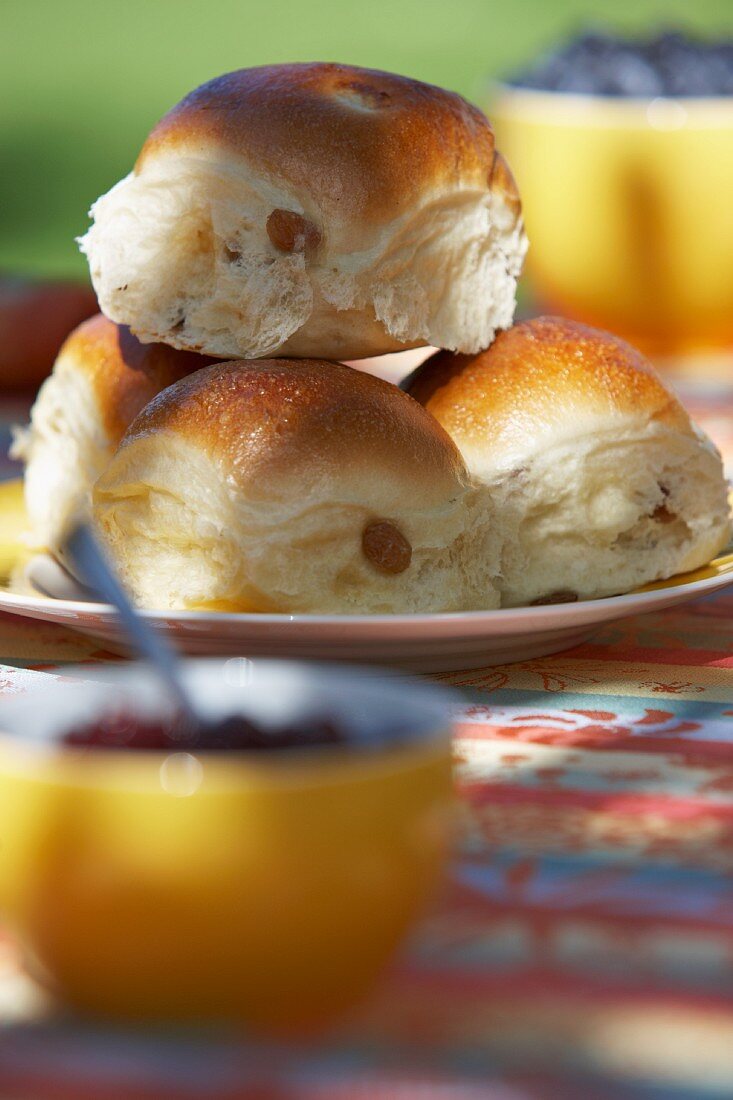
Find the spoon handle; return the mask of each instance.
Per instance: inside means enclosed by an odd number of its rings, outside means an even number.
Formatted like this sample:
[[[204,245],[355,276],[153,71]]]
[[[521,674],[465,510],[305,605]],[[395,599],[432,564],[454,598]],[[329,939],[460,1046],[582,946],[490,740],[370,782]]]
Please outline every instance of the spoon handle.
[[[187,720],[195,726],[199,724],[198,719],[180,675],[178,658],[175,651],[164,636],[156,632],[143,616],[136,611],[112,567],[107,560],[90,527],[84,523],[78,523],[67,536],[65,545],[84,581],[103,599],[114,606],[121,622],[135,649],[152,664],[166,684],[170,694]]]

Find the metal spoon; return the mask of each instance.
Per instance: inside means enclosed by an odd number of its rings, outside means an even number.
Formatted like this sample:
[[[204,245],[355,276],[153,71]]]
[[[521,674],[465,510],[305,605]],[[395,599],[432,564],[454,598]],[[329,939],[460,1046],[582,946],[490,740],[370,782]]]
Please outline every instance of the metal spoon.
[[[65,546],[85,582],[101,598],[114,606],[130,640],[139,653],[151,663],[189,728],[195,730],[204,728],[207,722],[198,712],[195,704],[184,683],[177,654],[164,636],[156,632],[134,607],[88,524],[80,522],[71,529],[65,540]]]

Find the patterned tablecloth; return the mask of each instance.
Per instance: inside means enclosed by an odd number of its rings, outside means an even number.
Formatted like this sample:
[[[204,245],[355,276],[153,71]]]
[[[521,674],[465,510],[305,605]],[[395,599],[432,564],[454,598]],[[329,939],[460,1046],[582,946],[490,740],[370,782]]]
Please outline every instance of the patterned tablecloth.
[[[587,644],[557,656],[438,678],[456,687],[456,749],[465,831],[447,892],[369,1004],[324,1045],[296,1051],[255,1046],[233,1035],[128,1033],[65,1018],[22,975],[10,943],[0,949],[0,1097],[121,1098],[347,1097],[583,1100],[728,1098],[733,1097],[733,595],[724,593],[684,607],[608,625]],[[106,659],[93,643],[60,628],[0,616],[0,693],[20,691],[68,662]],[[733,464],[733,398],[711,389],[687,400]]]

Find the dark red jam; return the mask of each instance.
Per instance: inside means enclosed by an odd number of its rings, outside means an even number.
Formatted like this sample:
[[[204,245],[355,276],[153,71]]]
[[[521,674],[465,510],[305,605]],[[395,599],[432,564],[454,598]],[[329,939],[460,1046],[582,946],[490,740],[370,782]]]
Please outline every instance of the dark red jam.
[[[70,746],[120,750],[127,749],[163,752],[212,752],[292,750],[297,749],[344,745],[349,741],[344,729],[328,717],[308,717],[295,724],[278,727],[263,727],[243,716],[234,714],[221,720],[193,729],[181,716],[154,720],[122,712],[116,712],[104,716],[92,723],[71,730],[62,737],[63,743]]]

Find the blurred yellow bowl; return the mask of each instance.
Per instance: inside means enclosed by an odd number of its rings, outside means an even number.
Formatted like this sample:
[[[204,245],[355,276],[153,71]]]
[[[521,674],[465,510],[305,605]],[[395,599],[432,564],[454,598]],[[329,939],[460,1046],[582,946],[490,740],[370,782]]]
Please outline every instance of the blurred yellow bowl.
[[[520,187],[529,240],[528,271],[542,307],[618,332],[653,354],[667,357],[733,345],[733,99],[620,99],[498,87],[486,105],[501,147]]]
[[[28,526],[23,496],[23,485],[20,478],[0,483],[0,583],[9,577],[13,569],[29,553],[22,543],[23,535]]]
[[[116,1017],[182,1019],[234,1018],[261,1029],[316,1027],[364,995],[412,924],[438,882],[448,847],[451,787],[449,734],[444,695],[435,689],[346,670],[327,670],[276,662],[188,661],[186,675],[201,704],[213,715],[234,707],[255,718],[277,712],[289,723],[309,708],[379,732],[397,721],[404,732],[397,747],[336,748],[270,753],[167,754],[136,750],[76,749],[57,744],[56,734],[111,710],[160,711],[160,692],[139,665],[104,670],[105,683],[60,683],[6,702],[0,715],[0,748],[0,907],[27,950],[31,969],[75,1008]]]

